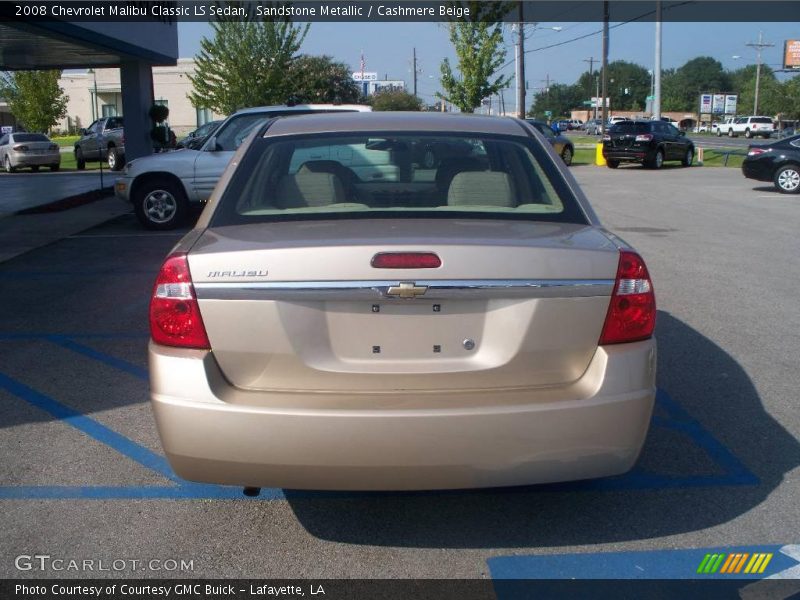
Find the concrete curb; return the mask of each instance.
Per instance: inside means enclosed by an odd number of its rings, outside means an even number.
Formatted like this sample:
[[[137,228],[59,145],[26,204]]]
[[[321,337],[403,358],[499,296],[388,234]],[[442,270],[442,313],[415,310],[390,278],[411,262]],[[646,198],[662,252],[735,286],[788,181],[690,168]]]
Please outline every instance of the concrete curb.
[[[71,196],[41,205],[24,209],[14,212],[5,214],[5,216],[18,215],[27,215],[40,214],[64,211],[103,199],[113,194],[113,187],[106,187],[99,189],[85,192]]]

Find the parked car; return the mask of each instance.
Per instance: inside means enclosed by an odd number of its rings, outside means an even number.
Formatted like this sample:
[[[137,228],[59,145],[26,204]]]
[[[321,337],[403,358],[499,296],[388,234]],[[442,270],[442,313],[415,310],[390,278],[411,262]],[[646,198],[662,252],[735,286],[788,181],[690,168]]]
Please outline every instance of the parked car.
[[[7,173],[11,173],[20,168],[29,168],[33,171],[38,171],[41,166],[47,166],[52,171],[59,171],[61,159],[59,146],[53,142],[45,134],[17,132],[0,135],[0,162]]]
[[[745,177],[761,181],[772,181],[779,193],[794,194],[800,193],[800,134],[765,145],[749,145],[748,152],[742,164],[742,172]]]
[[[621,162],[638,162],[649,168],[660,169],[664,161],[679,161],[685,166],[691,166],[695,151],[693,142],[674,126],[663,121],[641,120],[630,120],[615,124],[603,138],[603,155],[609,168],[617,168]]]
[[[747,139],[757,136],[768,138],[773,134],[774,130],[773,122],[770,117],[762,116],[750,116],[746,117],[739,117],[728,119],[717,128],[717,136],[722,136],[724,133],[730,137],[736,137],[742,133]]]
[[[212,134],[224,120],[216,120],[214,121],[210,121],[202,125],[177,142],[176,147],[179,148],[186,148],[197,149],[201,147],[208,136]]]
[[[627,117],[621,116],[613,116],[608,119],[608,126],[610,127],[620,122],[624,121],[628,121],[632,120]]]
[[[80,130],[81,138],[74,143],[74,152],[77,169],[83,170],[87,161],[98,161],[105,160],[111,170],[121,170],[125,163],[125,156],[123,122],[123,117],[106,117],[96,120],[87,128]]]
[[[300,115],[316,112],[347,112],[370,111],[369,106],[353,105],[300,104],[292,106],[273,106],[244,109],[227,118],[212,135],[208,137],[200,148],[155,155],[136,159],[126,165],[122,177],[115,182],[115,193],[121,200],[132,202],[135,214],[143,226],[152,229],[172,229],[182,224],[187,216],[191,205],[198,205],[207,201],[225,169],[243,140],[262,122],[272,117]]]
[[[582,120],[578,119],[570,119],[568,122],[568,129],[571,130],[580,130],[584,128],[584,124]]]
[[[552,126],[553,130],[559,132],[568,131],[570,128],[570,120],[563,119],[554,122]]]
[[[625,472],[633,466],[646,437],[655,397],[655,296],[645,262],[631,247],[604,229],[565,166],[552,160],[543,140],[521,120],[459,114],[378,112],[309,115],[259,123],[229,166],[197,224],[166,259],[156,279],[151,299],[149,361],[151,401],[163,448],[175,473],[188,480],[243,486],[250,496],[263,486],[297,489],[429,489],[504,486],[601,477]],[[471,140],[473,154],[440,163],[434,178],[398,167],[397,176],[379,181],[351,177],[339,156],[349,160],[351,151],[380,166],[406,160],[407,147],[442,138]]]
[[[424,145],[417,144],[412,147],[412,161],[424,168],[428,169],[432,169],[438,166],[442,160],[446,160],[457,157],[469,155],[473,149],[471,144],[466,140],[454,140],[450,138],[443,138],[441,139],[426,139]]]
[[[595,135],[600,135],[602,131],[602,119],[592,119],[586,122],[585,129],[586,134]]]
[[[574,144],[565,136],[560,134],[556,135],[548,125],[544,122],[531,119],[525,120],[542,134],[554,148],[556,152],[563,160],[566,165],[571,165],[575,153]]]
[[[777,132],[775,137],[779,139],[783,139],[793,137],[798,134],[797,130],[792,127],[788,127],[790,128],[785,128]]]

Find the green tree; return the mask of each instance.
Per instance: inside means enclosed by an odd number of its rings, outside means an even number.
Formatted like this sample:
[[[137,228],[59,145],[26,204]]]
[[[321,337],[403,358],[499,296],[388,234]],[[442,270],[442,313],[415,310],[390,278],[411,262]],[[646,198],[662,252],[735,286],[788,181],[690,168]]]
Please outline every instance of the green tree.
[[[336,62],[332,57],[325,55],[320,56],[302,55],[291,60],[288,79],[290,83],[289,98],[298,103],[354,103],[359,101],[361,93],[357,85],[352,78],[352,74],[348,66],[341,62]]]
[[[730,91],[732,85],[730,76],[723,68],[720,62],[713,58],[705,56],[692,59],[676,70],[664,81],[662,73],[662,109],[680,111],[697,111],[699,107],[699,98],[702,93],[717,92],[721,93]],[[668,102],[663,101],[666,97]]]
[[[403,90],[387,90],[378,92],[370,99],[370,103],[374,111],[421,111],[423,107],[422,101],[413,95]]]
[[[579,84],[570,85],[554,83],[550,87],[535,94],[528,116],[540,119],[546,119],[545,111],[550,111],[551,115],[550,119],[569,118],[572,109],[581,107],[585,93]]]
[[[783,99],[782,107],[779,112],[784,119],[800,119],[800,74],[785,81],[781,84],[781,96]]]
[[[243,107],[285,103],[291,92],[288,74],[291,64],[307,33],[309,25],[297,25],[284,21],[217,21],[212,24],[214,39],[202,38],[200,53],[195,57],[196,65],[195,74],[189,76],[194,88],[189,97],[194,106],[211,109],[222,114],[230,114]]]
[[[58,83],[61,76],[61,70],[49,70],[47,71],[20,71],[8,73],[3,73],[0,77],[0,97],[5,98],[11,112],[17,120],[23,124],[28,131],[46,133],[66,115],[68,98]]]
[[[458,77],[453,71],[447,58],[441,63],[441,82],[444,92],[436,95],[457,106],[462,112],[472,113],[479,106],[484,98],[497,93],[508,84],[510,78],[502,76],[493,77],[505,60],[506,53],[503,43],[502,29],[500,23],[481,21],[477,22],[457,22],[448,24],[450,40],[454,46],[458,61]]]
[[[784,88],[777,79],[771,68],[762,64],[759,82],[759,93],[758,114],[773,116],[785,109],[787,105],[783,96]],[[754,107],[756,75],[756,65],[749,65],[730,73],[733,91],[738,94],[737,113],[742,114],[751,114]]]
[[[643,111],[646,103],[646,98],[650,93],[650,87],[651,77],[648,71],[640,65],[626,61],[619,60],[608,63],[607,92],[611,110],[638,111]]]

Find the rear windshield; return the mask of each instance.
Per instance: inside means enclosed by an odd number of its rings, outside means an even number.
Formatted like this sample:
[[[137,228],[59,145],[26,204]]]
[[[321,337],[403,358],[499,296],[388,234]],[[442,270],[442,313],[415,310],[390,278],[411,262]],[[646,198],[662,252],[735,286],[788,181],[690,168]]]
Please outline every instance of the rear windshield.
[[[609,133],[620,134],[637,134],[650,132],[651,123],[628,121],[622,121],[610,127]]]
[[[14,142],[45,142],[49,141],[47,137],[43,134],[27,133],[18,133],[13,135]]]
[[[765,117],[754,117],[749,120],[753,123],[760,123],[771,124],[772,122],[771,118]]]
[[[254,140],[221,200],[212,219],[213,227],[263,221],[344,218],[452,217],[458,215],[486,218],[510,218],[587,223],[572,193],[545,150],[533,139],[517,137],[448,136],[425,134],[334,134]]]

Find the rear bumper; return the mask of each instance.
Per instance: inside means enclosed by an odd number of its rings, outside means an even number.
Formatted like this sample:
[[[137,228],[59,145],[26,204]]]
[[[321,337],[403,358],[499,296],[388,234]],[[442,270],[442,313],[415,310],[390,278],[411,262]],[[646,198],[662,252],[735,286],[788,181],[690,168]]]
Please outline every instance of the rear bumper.
[[[606,160],[610,159],[622,161],[642,162],[648,159],[649,153],[644,150],[636,149],[624,150],[622,149],[606,150],[604,148],[603,155]]]
[[[226,383],[210,352],[177,350],[150,344],[151,398],[159,433],[169,462],[179,476],[193,481],[244,486],[344,490],[403,490],[468,488],[518,485],[584,479],[620,474],[630,469],[638,457],[648,429],[655,395],[655,340],[599,348],[583,378],[568,386],[576,396],[564,398],[563,389],[508,389],[493,391],[414,392],[415,400],[425,400],[425,395],[452,398],[453,409],[402,409],[407,392],[390,392],[396,397],[395,408],[370,410],[348,408],[348,395],[328,393],[328,408],[301,408],[307,399],[303,393],[244,392],[264,398],[269,408],[239,401],[242,393]],[[386,392],[374,404],[387,407]]]
[[[39,155],[12,153],[7,154],[13,167],[38,166],[43,166],[56,164],[60,165],[61,161],[60,153],[45,154]]]
[[[743,161],[741,169],[744,177],[760,181],[772,181],[774,169],[772,165],[762,161],[752,161],[754,162]]]

